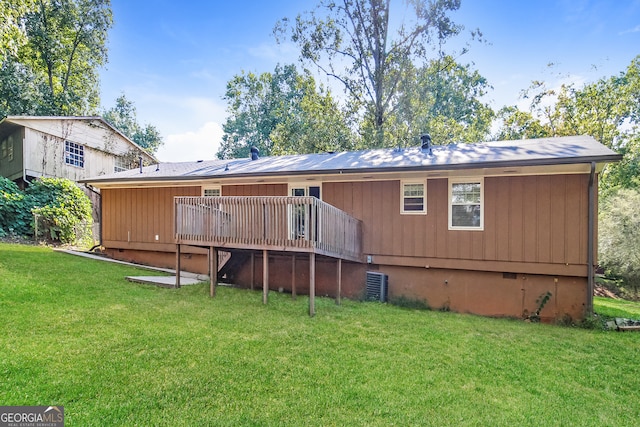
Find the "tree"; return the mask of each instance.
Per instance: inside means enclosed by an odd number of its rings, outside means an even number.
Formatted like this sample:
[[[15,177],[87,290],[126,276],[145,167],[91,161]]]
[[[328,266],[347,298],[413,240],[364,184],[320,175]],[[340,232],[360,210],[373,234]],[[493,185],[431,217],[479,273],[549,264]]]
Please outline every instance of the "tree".
[[[109,0],[36,0],[32,2],[24,1],[15,3],[23,7],[13,7],[10,14],[11,20],[3,29],[4,44],[13,47],[1,57],[0,92],[3,96],[0,102],[0,114],[85,115],[96,111],[99,103],[99,90],[98,69],[107,62],[107,33],[113,22]],[[13,92],[30,94],[23,103],[15,99]]]
[[[138,123],[136,109],[132,101],[128,100],[124,94],[123,94],[116,99],[116,105],[112,108],[103,112],[103,118],[113,126],[149,153],[154,154],[160,146],[164,143],[158,130],[154,126],[147,124],[143,127]]]
[[[227,84],[227,88],[224,98],[228,103],[229,116],[223,127],[224,132],[222,144],[218,152],[219,158],[232,158],[247,157],[252,146],[257,147],[262,155],[302,153],[348,149],[352,147],[354,139],[340,110],[328,91],[323,88],[317,90],[315,81],[309,73],[300,74],[294,65],[278,65],[272,73],[266,72],[259,75],[244,73],[234,76]]]
[[[0,0],[0,56],[6,57],[11,54],[16,54],[18,46],[22,44],[24,34],[20,27],[20,18],[35,7],[35,0]]]
[[[638,208],[640,204],[640,191],[636,189],[621,189],[606,200],[602,208],[599,220],[599,259],[600,263],[610,275],[623,279],[625,283],[633,289],[637,298],[640,287],[640,212]]]
[[[640,56],[637,56],[623,73],[577,87],[573,84],[563,85],[558,89],[549,89],[544,82],[535,81],[527,90],[523,91],[523,98],[531,100],[529,112],[523,112],[515,107],[507,107],[501,110],[502,126],[497,135],[498,139],[527,138],[545,137],[549,136],[590,135],[603,144],[623,154],[623,160],[616,164],[609,165],[603,174],[601,189],[604,195],[618,188],[631,188],[640,185],[640,166],[638,166],[640,141]]]
[[[388,128],[390,118],[399,106],[400,89],[406,79],[412,76],[407,71],[417,62],[424,63],[429,51],[434,51],[441,57],[445,42],[462,31],[463,27],[455,24],[447,14],[460,8],[460,0],[410,0],[406,2],[409,10],[408,18],[399,24],[395,33],[391,24],[391,13],[390,0],[321,0],[315,12],[298,15],[293,24],[286,18],[280,21],[274,30],[278,41],[289,39],[299,46],[301,62],[315,65],[324,73],[342,83],[354,108],[363,111],[365,121],[369,126],[367,145],[378,146],[390,145]],[[474,31],[471,36],[480,35]]]
[[[485,78],[476,71],[471,70],[470,65],[457,64],[452,57],[448,56],[441,59],[432,60],[419,69],[407,68],[411,76],[403,81],[399,89],[398,105],[394,114],[390,116],[394,124],[393,131],[389,139],[400,145],[404,142],[416,139],[422,133],[429,133],[434,143],[441,144],[482,141],[489,135],[494,113],[490,106],[480,101],[490,87]],[[369,128],[374,128],[370,123]]]
[[[529,138],[543,138],[549,136],[549,129],[537,118],[530,112],[522,111],[515,106],[504,106],[497,114],[498,119],[502,121],[502,125],[494,138],[498,140],[513,140]]]

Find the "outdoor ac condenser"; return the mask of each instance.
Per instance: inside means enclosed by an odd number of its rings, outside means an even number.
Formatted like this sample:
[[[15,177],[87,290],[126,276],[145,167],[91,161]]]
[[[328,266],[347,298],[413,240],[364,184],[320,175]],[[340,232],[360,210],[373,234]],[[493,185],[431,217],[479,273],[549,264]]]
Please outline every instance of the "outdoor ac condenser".
[[[388,276],[382,273],[378,272],[366,271],[366,299],[373,301],[386,302],[388,297]]]

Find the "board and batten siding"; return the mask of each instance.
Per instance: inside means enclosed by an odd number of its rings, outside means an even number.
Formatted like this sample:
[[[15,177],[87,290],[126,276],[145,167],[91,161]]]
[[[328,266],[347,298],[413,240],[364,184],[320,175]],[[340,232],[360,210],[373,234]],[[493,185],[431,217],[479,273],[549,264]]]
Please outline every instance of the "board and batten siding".
[[[112,189],[105,189],[101,190],[102,198],[102,239],[104,243],[113,242],[167,244],[174,244],[174,196],[201,196],[201,186],[192,186],[190,187],[136,188]],[[154,240],[157,234],[159,240]]]
[[[587,265],[587,199],[588,175],[543,175],[537,176],[489,177],[484,179],[484,231],[448,230],[448,179],[429,179],[427,186],[427,215],[400,215],[400,181],[340,182],[327,182],[323,184],[323,200],[363,221],[363,249],[365,254],[390,256],[527,263]]]

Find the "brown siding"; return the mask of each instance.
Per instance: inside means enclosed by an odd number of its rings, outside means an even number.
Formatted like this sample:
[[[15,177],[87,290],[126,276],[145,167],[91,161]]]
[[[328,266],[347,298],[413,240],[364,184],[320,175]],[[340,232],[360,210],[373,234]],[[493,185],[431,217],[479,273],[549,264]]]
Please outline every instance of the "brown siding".
[[[201,194],[200,187],[192,187],[152,188],[124,189],[102,189],[103,223],[103,241],[111,241],[135,243],[143,242],[165,244],[174,242],[173,229],[173,197],[178,196],[197,196]],[[157,234],[159,239],[155,240]]]
[[[363,246],[365,254],[404,257],[418,257],[448,259],[498,261],[510,263],[586,264],[587,189],[588,175],[555,175],[557,176],[489,177],[484,179],[484,231],[448,230],[448,179],[428,179],[427,192],[427,215],[400,215],[400,180],[354,183],[323,183],[323,200],[363,221]]]

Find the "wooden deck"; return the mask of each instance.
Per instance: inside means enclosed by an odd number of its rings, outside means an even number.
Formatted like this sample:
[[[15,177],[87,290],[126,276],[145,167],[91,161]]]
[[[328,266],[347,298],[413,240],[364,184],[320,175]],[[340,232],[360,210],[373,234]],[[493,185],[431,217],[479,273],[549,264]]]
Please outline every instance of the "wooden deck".
[[[340,304],[342,260],[363,262],[362,245],[362,222],[331,205],[313,197],[233,197],[175,197],[175,218],[176,270],[180,271],[181,245],[207,247],[209,251],[210,296],[215,296],[220,261],[219,252],[231,249],[263,250],[263,303],[267,304],[269,289],[269,251],[309,253],[309,315],[315,315],[315,264],[316,254],[336,258],[336,276],[337,294],[336,303]],[[176,287],[180,287],[180,276],[176,275]],[[293,257],[293,268],[295,272],[295,257]]]
[[[362,262],[362,223],[333,206],[313,197],[175,197],[175,244],[233,249],[269,250],[312,253],[350,261]]]

